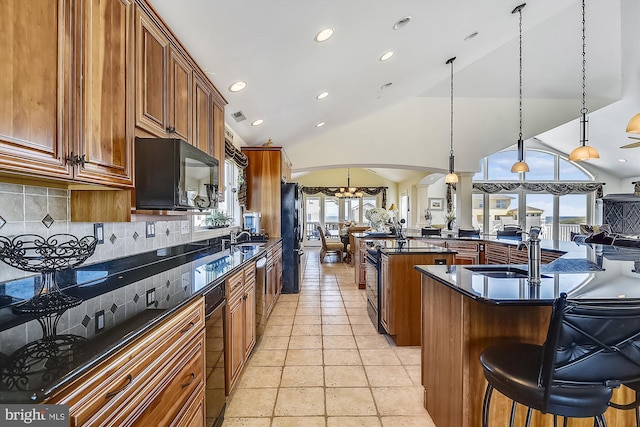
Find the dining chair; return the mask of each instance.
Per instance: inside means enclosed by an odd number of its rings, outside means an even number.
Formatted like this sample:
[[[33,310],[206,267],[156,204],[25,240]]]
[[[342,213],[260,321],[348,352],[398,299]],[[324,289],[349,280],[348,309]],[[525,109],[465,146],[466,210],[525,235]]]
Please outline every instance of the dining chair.
[[[341,241],[337,242],[327,242],[324,231],[320,225],[318,225],[317,228],[319,235],[321,239],[321,243],[320,262],[323,263],[326,256],[330,254],[334,254],[338,256],[340,261],[344,260],[343,259],[344,246]]]
[[[511,412],[511,427],[514,421],[517,403],[527,406],[526,425],[530,424],[532,409],[554,415],[554,426],[558,416],[564,417],[565,426],[568,418],[594,418],[594,425],[606,427],[604,413],[610,405],[613,389],[623,384],[637,384],[640,380],[640,300],[568,300],[564,292],[554,303],[545,343],[541,345],[517,342],[504,342],[493,345],[483,351],[480,358],[487,384],[482,409],[482,427],[489,427],[489,412],[492,393],[496,390],[513,401]]]

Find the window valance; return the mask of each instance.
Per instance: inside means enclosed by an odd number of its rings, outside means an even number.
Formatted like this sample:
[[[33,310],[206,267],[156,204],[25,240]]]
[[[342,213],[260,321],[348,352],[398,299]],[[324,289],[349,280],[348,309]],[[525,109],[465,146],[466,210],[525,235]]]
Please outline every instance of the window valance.
[[[229,141],[225,139],[225,158],[232,160],[242,169],[246,169],[248,165],[248,157],[238,149]]]
[[[301,190],[304,194],[311,195],[320,193],[329,196],[335,196],[336,193],[340,192],[340,187],[302,187]],[[356,187],[356,192],[361,192],[365,194],[372,195],[377,195],[382,194],[382,206],[386,206],[386,189],[389,187]]]
[[[527,191],[534,192],[543,192],[561,196],[574,193],[585,193],[596,192],[596,198],[603,198],[603,189],[604,183],[594,182],[493,182],[473,182],[472,187],[475,190],[490,194],[502,192],[511,192],[521,187]]]

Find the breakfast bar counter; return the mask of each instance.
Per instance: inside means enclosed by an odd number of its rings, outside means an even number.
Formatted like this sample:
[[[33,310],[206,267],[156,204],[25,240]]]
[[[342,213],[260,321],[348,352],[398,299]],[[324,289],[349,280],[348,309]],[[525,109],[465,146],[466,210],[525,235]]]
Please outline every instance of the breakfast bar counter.
[[[500,341],[510,340],[541,344],[545,341],[553,300],[565,291],[570,299],[601,298],[640,298],[640,251],[631,249],[597,245],[576,245],[572,243],[565,248],[566,254],[542,268],[542,283],[538,286],[530,286],[527,281],[526,265],[485,265],[463,266],[418,265],[414,267],[422,274],[421,286],[422,294],[422,382],[425,389],[424,404],[437,426],[480,427],[482,399],[486,385],[479,357],[485,348]],[[498,393],[493,394],[490,419],[492,426],[507,425],[512,402]],[[606,414],[608,426],[635,426],[633,411],[609,409]],[[553,416],[534,412],[531,426],[553,426]],[[615,401],[631,402],[635,398],[632,391],[623,387],[614,392]],[[593,419],[573,419],[570,426],[593,426]],[[517,410],[516,425],[524,425],[526,410],[521,407]]]

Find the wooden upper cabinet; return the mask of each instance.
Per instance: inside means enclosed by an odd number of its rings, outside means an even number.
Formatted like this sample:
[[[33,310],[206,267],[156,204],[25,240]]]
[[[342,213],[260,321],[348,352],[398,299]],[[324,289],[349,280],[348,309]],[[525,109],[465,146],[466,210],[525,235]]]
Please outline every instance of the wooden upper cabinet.
[[[218,103],[214,96],[212,96],[212,111],[213,121],[212,119],[213,130],[212,134],[213,140],[213,155],[219,162],[219,182],[220,184],[218,201],[224,201],[225,168],[225,147],[224,124],[224,107]]]
[[[211,107],[210,100],[211,90],[209,85],[199,77],[194,75],[193,106],[193,132],[194,130],[192,144],[201,150],[213,156],[212,137],[212,130],[211,121],[212,115],[210,111]]]
[[[169,41],[151,18],[137,6],[136,14],[136,126],[149,132],[157,137],[166,137],[168,118],[166,105],[167,71],[167,60],[169,53]]]
[[[70,107],[71,73],[70,0],[47,1],[1,0],[0,13],[4,20],[0,28],[0,44],[3,50],[3,59],[0,63],[0,168],[26,174],[39,173],[56,178],[70,178],[71,172],[65,161],[70,139],[69,114],[64,110]]]
[[[175,48],[170,48],[169,67],[168,106],[168,121],[167,132],[186,141],[191,141],[192,125],[192,112],[191,105],[193,73],[192,69],[182,55]]]
[[[79,8],[82,32],[79,41],[80,50],[79,71],[82,75],[79,106],[82,112],[76,116],[82,118],[79,141],[78,154],[85,162],[76,165],[75,177],[87,182],[127,185],[132,185],[132,126],[129,113],[133,92],[132,68],[128,66],[132,58],[132,3],[128,0],[84,0]]]

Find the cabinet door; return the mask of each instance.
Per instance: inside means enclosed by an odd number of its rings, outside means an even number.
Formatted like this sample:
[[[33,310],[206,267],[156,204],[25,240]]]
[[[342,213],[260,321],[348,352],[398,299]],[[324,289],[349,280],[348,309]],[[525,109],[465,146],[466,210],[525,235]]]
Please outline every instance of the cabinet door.
[[[132,137],[129,116],[132,85],[130,64],[132,56],[131,42],[132,4],[129,0],[86,0],[82,3],[82,28],[80,60],[82,73],[81,92],[81,136],[79,140],[78,155],[84,158],[85,163],[78,164],[75,177],[87,181],[132,186]]]
[[[225,387],[226,394],[229,395],[242,369],[245,356],[245,347],[244,343],[245,327],[244,329],[245,314],[243,309],[244,305],[244,299],[242,295],[228,302],[227,311],[225,345],[225,378],[226,382]]]
[[[191,67],[178,51],[172,48],[170,50],[169,66],[168,107],[169,114],[168,125],[168,133],[172,134],[188,142],[191,140],[191,132],[192,124],[191,109],[192,83],[193,75]]]
[[[248,282],[245,286],[244,304],[245,316],[245,360],[248,358],[256,343],[256,295],[255,280]]]
[[[212,96],[212,120],[213,130],[212,134],[213,142],[213,155],[219,162],[219,180],[220,184],[219,193],[219,201],[224,201],[224,193],[223,189],[225,181],[224,169],[225,163],[225,148],[224,125],[224,108],[216,101],[214,96]]]
[[[165,137],[167,124],[166,98],[167,78],[167,63],[169,44],[168,40],[153,20],[149,17],[138,7],[136,11],[136,126],[149,132],[157,137]]]
[[[194,121],[193,128],[194,132],[193,136],[192,145],[209,154],[214,154],[211,146],[210,105],[210,88],[202,79],[194,75],[194,86],[193,107]]]
[[[69,123],[71,100],[68,96],[71,90],[71,47],[70,0],[47,1],[1,0],[0,5],[0,15],[4,18],[0,30],[0,44],[3,50],[3,58],[0,62],[0,168],[30,174],[34,173],[51,177],[70,178],[71,172],[65,161],[71,137]]]
[[[381,287],[380,304],[379,311],[380,309],[381,322],[385,328],[388,334],[393,335],[395,334],[393,322],[391,317],[392,295],[391,293],[392,289],[392,284],[391,282],[392,278],[389,266],[389,261],[388,257],[384,256],[381,259],[381,266],[380,273]]]

